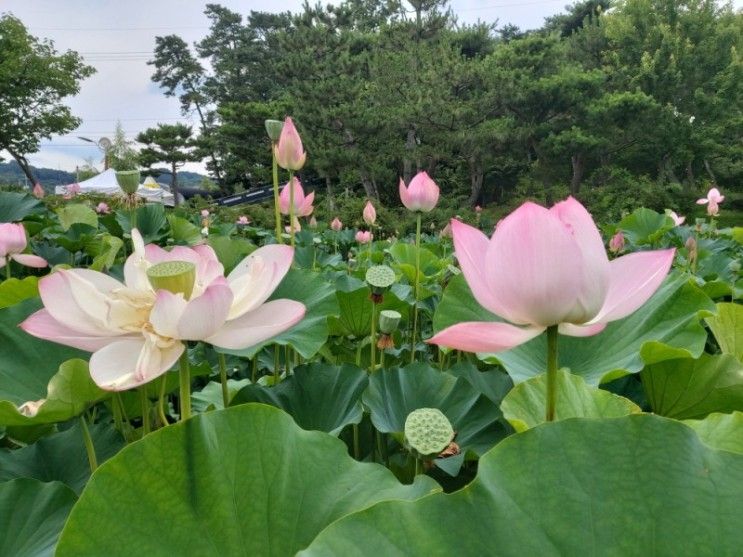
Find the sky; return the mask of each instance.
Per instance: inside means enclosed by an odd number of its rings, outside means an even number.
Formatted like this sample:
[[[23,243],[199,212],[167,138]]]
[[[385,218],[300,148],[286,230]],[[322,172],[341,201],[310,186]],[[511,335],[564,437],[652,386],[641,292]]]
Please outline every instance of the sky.
[[[32,165],[71,171],[91,160],[100,170],[102,154],[96,148],[77,138],[82,136],[94,139],[112,135],[117,120],[121,121],[128,137],[133,138],[139,132],[158,123],[195,123],[194,119],[181,115],[177,98],[166,98],[157,85],[151,81],[152,67],[146,64],[152,57],[156,36],[177,34],[192,45],[208,33],[208,20],[203,14],[206,0],[0,0],[0,13],[10,13],[19,18],[34,36],[51,39],[58,50],[76,50],[97,70],[96,74],[82,82],[80,93],[67,101],[74,114],[82,119],[80,127],[72,133],[43,142],[40,151],[28,157]],[[561,12],[570,0],[450,0],[450,6],[462,22],[498,21],[500,26],[511,22],[524,30],[541,26],[545,17]],[[303,0],[210,0],[244,15],[252,11],[299,11]],[[185,166],[187,170],[202,171],[204,167],[197,163]],[[741,7],[743,0],[734,3]]]

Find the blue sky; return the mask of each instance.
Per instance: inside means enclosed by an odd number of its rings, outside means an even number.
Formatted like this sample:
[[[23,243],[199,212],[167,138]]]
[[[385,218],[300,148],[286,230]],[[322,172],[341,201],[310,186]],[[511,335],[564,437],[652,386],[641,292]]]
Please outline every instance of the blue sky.
[[[190,43],[197,41],[208,32],[208,21],[202,13],[206,2],[187,0],[0,0],[0,12],[9,12],[21,19],[34,35],[51,39],[59,50],[69,49],[78,50],[98,72],[83,83],[80,94],[68,101],[74,113],[83,120],[79,129],[63,137],[53,137],[51,141],[45,141],[40,151],[28,157],[33,165],[70,170],[90,159],[99,166],[101,156],[96,148],[88,146],[76,136],[99,137],[112,134],[116,121],[120,120],[129,137],[159,122],[173,123],[177,121],[192,122],[180,114],[178,100],[164,96],[150,78],[153,69],[145,63],[151,58],[156,36],[176,33]],[[451,0],[450,5],[462,22],[484,21],[514,24],[522,28],[534,28],[541,25],[545,17],[561,12],[568,0]],[[303,0],[212,0],[244,15],[250,11],[298,11]],[[201,165],[193,164],[189,169],[201,171]],[[742,0],[733,3],[740,8]]]

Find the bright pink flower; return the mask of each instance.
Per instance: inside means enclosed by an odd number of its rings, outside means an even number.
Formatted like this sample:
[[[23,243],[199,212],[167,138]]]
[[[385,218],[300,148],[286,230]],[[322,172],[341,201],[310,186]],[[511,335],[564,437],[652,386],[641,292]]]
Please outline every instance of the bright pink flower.
[[[366,224],[370,226],[374,225],[376,220],[376,211],[371,201],[367,201],[362,213],[363,219]]]
[[[369,231],[357,231],[355,237],[356,241],[360,244],[365,244],[370,243],[373,239],[373,234]]]
[[[69,199],[77,195],[81,192],[81,188],[78,183],[74,183],[69,185],[65,188],[65,193],[64,198]]]
[[[3,268],[11,259],[22,265],[35,268],[41,268],[49,266],[47,261],[39,256],[23,253],[27,246],[27,239],[25,230],[23,224],[8,223],[0,224],[0,268]]]
[[[609,261],[599,231],[585,208],[572,197],[549,209],[527,202],[504,219],[490,239],[478,230],[456,220],[452,221],[455,252],[465,278],[478,304],[509,322],[467,322],[454,325],[438,333],[427,342],[473,352],[489,353],[508,350],[537,336],[550,326],[558,325],[561,335],[588,336],[601,332],[608,322],[623,318],[636,310],[652,296],[666,276],[673,260],[675,249],[637,252]]]
[[[242,215],[237,219],[236,224],[241,225],[248,225],[250,221],[248,217],[243,215]]]
[[[625,244],[625,239],[623,234],[621,231],[617,231],[615,235],[610,239],[609,244],[609,248],[612,253],[618,253],[624,248]]]
[[[274,148],[275,155],[278,165],[285,169],[295,171],[299,170],[304,166],[306,159],[306,152],[304,151],[301,139],[291,118],[287,117],[282,128],[278,141]]]
[[[107,203],[103,202],[100,202],[96,207],[95,211],[99,214],[109,214],[110,212],[110,208]]]
[[[37,182],[34,186],[32,194],[38,199],[42,199],[45,195],[45,191],[41,185],[41,184]]]
[[[335,232],[342,230],[343,226],[343,225],[339,218],[335,217],[332,222],[330,226],[332,230],[337,231]]]
[[[719,212],[719,205],[725,198],[725,196],[721,195],[717,188],[711,188],[708,192],[705,198],[698,199],[696,204],[708,204],[707,210],[708,216],[718,216]]]
[[[668,214],[672,219],[674,223],[675,226],[679,226],[683,224],[685,222],[685,218],[684,216],[680,216],[676,213],[673,211],[669,211]]]
[[[399,194],[402,202],[405,207],[412,211],[430,212],[436,206],[439,196],[439,188],[426,172],[419,172],[411,181],[407,189],[404,182],[401,177],[399,184]]]
[[[228,349],[244,348],[264,341],[296,324],[304,316],[305,308],[300,302],[282,299],[265,302],[291,266],[293,249],[287,246],[271,245],[260,248],[247,257],[225,278],[222,266],[210,246],[177,247],[167,251],[155,245],[145,246],[136,228],[131,232],[135,248],[124,265],[124,284],[107,275],[86,269],[61,270],[39,281],[39,291],[45,307],[28,318],[21,326],[28,333],[41,338],[93,352],[90,362],[91,377],[102,388],[109,390],[124,390],[140,386],[160,376],[173,366],[185,349],[185,340],[202,341]],[[153,288],[147,273],[154,265],[166,262],[188,266],[195,269],[189,294]]]
[[[306,196],[302,187],[301,183],[297,177],[294,177],[292,182],[294,191],[294,216],[299,217],[305,217],[311,215],[314,209],[312,204],[314,200],[314,191]],[[279,199],[279,207],[282,214],[286,215],[290,215],[290,192],[289,183],[283,186]]]

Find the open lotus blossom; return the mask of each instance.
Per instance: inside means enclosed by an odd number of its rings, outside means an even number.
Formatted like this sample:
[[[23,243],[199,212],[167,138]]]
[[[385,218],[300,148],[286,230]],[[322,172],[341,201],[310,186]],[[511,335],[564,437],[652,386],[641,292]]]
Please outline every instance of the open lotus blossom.
[[[719,212],[719,205],[725,198],[725,196],[721,195],[717,188],[711,188],[708,192],[705,198],[698,199],[697,204],[707,204],[707,212],[709,216],[718,216]]]
[[[617,253],[624,249],[625,245],[625,239],[622,231],[617,231],[612,237],[609,242],[609,250],[613,253]]]
[[[274,147],[275,155],[278,165],[287,170],[298,171],[304,166],[306,160],[306,156],[301,139],[292,119],[287,117],[283,125],[278,141]]]
[[[241,225],[248,225],[250,222],[249,218],[247,216],[243,215],[242,215],[237,219],[236,224]]]
[[[145,245],[136,229],[131,232],[135,249],[124,264],[124,284],[106,274],[86,269],[60,270],[39,281],[39,292],[45,308],[30,316],[20,326],[31,335],[91,352],[90,373],[96,384],[107,390],[127,390],[149,382],[171,369],[184,351],[186,340],[203,341],[219,347],[234,349],[244,348],[271,338],[299,322],[305,314],[304,304],[288,299],[267,301],[290,267],[294,249],[281,245],[264,246],[245,258],[227,277],[212,248],[204,245],[191,248],[179,246],[167,251],[155,245]]]
[[[27,239],[25,229],[22,224],[10,223],[4,223],[0,225],[0,268],[5,267],[11,259],[24,266],[35,268],[40,268],[47,267],[48,264],[46,260],[36,255],[23,253],[27,246]]]
[[[436,206],[439,196],[439,188],[425,171],[417,174],[411,181],[407,189],[404,182],[401,177],[399,184],[399,195],[404,206],[411,211],[429,212]]]
[[[42,199],[45,195],[45,191],[41,185],[41,184],[37,182],[34,186],[32,193],[37,199]]]
[[[315,194],[312,192],[306,196],[300,181],[297,177],[293,177],[292,182],[294,202],[294,217],[305,217],[311,215],[314,209],[313,203]],[[279,205],[281,213],[285,215],[290,215],[290,190],[288,182],[282,189],[279,198]]]
[[[110,208],[107,203],[103,202],[100,202],[96,207],[95,211],[99,214],[109,214],[110,212]]]
[[[365,244],[370,243],[373,239],[373,234],[369,231],[357,231],[355,237],[356,241],[360,244]]]
[[[371,201],[367,201],[362,213],[362,216],[365,223],[370,226],[374,225],[376,221],[376,211]]]
[[[668,211],[668,216],[670,216],[671,217],[673,221],[675,226],[679,226],[683,224],[687,218],[683,216],[679,216],[676,212],[672,211]]]
[[[342,230],[343,226],[343,224],[338,217],[335,217],[331,223],[330,226],[331,229],[337,232],[338,231]]]
[[[558,333],[573,336],[589,336],[601,332],[608,322],[623,318],[641,307],[654,293],[667,275],[674,257],[674,249],[637,252],[609,261],[599,232],[589,213],[578,201],[571,197],[548,209],[528,201],[504,219],[490,239],[477,229],[457,221],[452,221],[455,253],[471,291],[480,305],[509,322],[465,322],[454,325],[438,333],[427,342],[471,352],[492,353],[510,349],[539,335],[548,327],[558,326]]]

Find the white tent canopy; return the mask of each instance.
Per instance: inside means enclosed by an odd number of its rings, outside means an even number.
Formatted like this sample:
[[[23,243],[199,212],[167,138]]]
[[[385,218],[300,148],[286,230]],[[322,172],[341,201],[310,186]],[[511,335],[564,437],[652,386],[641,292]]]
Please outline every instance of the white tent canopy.
[[[77,184],[80,189],[79,193],[83,194],[88,193],[95,193],[112,196],[124,194],[119,186],[116,177],[115,170],[109,169]],[[162,187],[149,176],[138,189],[137,194],[148,201],[155,202],[159,202],[169,206],[174,206],[174,195]],[[73,184],[65,186],[56,186],[55,193],[64,195]]]

